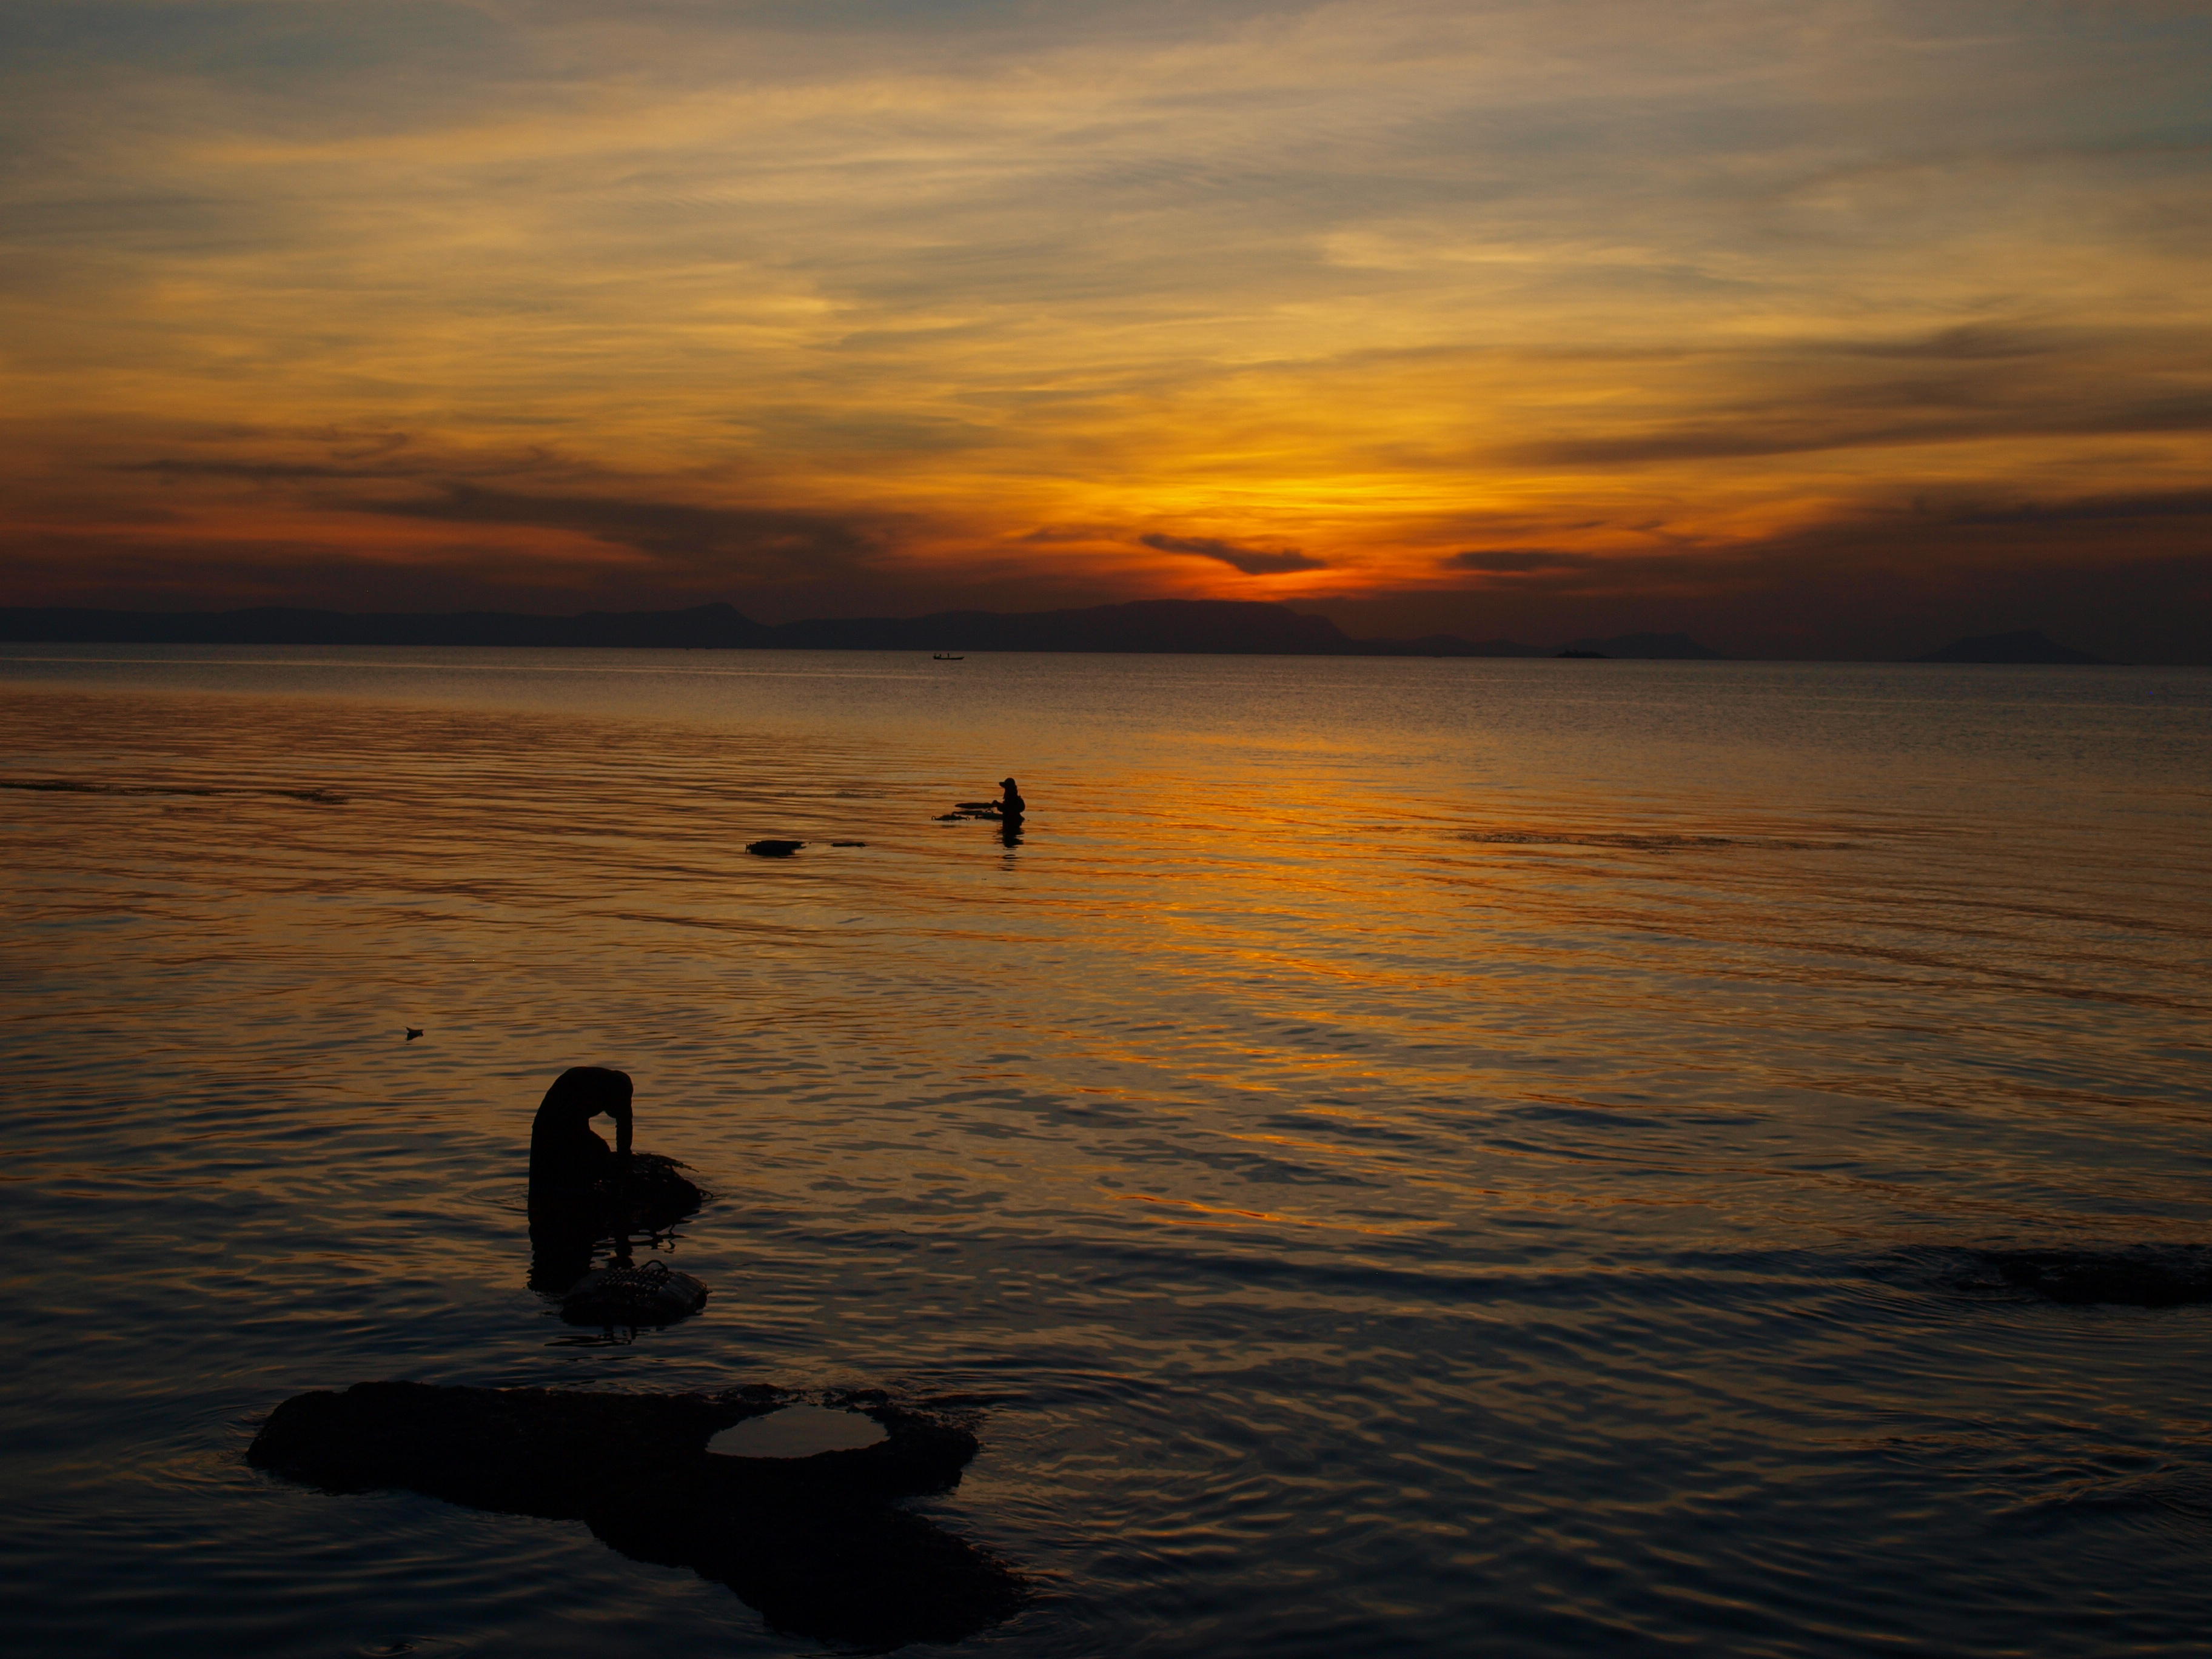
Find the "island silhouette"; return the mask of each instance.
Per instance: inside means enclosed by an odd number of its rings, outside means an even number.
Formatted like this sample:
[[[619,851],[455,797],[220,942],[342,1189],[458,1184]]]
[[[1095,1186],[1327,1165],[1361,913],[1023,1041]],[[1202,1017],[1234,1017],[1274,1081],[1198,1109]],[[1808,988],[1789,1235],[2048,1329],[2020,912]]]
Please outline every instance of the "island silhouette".
[[[1918,660],[1923,662],[2013,665],[2057,664],[2102,665],[2106,659],[2059,645],[2040,631],[2029,629],[1956,640]]]

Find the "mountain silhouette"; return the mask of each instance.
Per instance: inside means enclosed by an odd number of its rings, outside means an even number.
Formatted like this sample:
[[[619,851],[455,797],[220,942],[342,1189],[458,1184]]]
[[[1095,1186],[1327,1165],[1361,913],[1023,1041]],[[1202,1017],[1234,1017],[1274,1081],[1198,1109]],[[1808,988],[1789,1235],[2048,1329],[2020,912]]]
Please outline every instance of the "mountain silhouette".
[[[488,611],[447,613],[349,613],[297,608],[258,608],[216,612],[142,612],[68,608],[0,609],[0,638],[20,641],[114,643],[685,647],[765,644],[764,629],[725,603],[675,611],[586,613],[568,617]]]
[[[489,611],[446,613],[348,613],[308,609],[260,608],[216,612],[141,612],[61,607],[0,609],[0,639],[20,641],[218,645],[346,645],[748,648],[1358,655],[1536,656],[1541,649],[1504,640],[1478,643],[1442,634],[1415,640],[1352,640],[1329,620],[1265,601],[1157,600],[1026,613],[957,611],[908,618],[872,617],[802,620],[783,624],[761,624],[725,603],[676,610],[550,617]]]
[[[1608,658],[1638,659],[1669,659],[1725,660],[1723,654],[1701,646],[1685,633],[1636,633],[1604,639],[1581,639],[1570,642],[1564,649],[1571,652],[1592,653]]]
[[[2012,632],[1960,639],[1917,660],[1929,663],[2023,664],[2065,664],[2094,665],[2103,663],[2105,659],[2059,645],[2039,630],[2020,630]]]
[[[216,612],[146,612],[64,607],[0,608],[0,641],[209,645],[443,646],[1127,653],[1462,657],[1550,657],[1554,649],[1502,639],[1476,642],[1443,633],[1410,639],[1352,639],[1330,620],[1267,601],[1153,600],[1037,612],[945,611],[919,617],[815,619],[764,625],[723,602],[677,610],[546,616],[482,611],[449,613],[349,613],[313,609],[264,607]],[[1567,649],[1620,658],[1717,659],[1720,656],[1682,634],[1635,634],[1573,642]]]

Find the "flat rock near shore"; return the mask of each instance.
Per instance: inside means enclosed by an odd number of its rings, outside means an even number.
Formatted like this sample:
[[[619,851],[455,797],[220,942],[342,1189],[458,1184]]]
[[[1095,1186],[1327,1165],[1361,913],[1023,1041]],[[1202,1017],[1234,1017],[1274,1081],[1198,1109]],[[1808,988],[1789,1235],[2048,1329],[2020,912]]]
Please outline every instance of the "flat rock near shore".
[[[485,1511],[580,1520],[610,1546],[635,1559],[687,1567],[731,1589],[780,1630],[878,1652],[914,1641],[959,1641],[1006,1619],[1027,1599],[1021,1576],[988,1553],[896,1504],[899,1499],[951,1490],[979,1445],[957,1405],[902,1403],[875,1391],[829,1395],[822,1403],[861,1413],[882,1425],[888,1437],[873,1445],[789,1459],[716,1456],[707,1447],[717,1432],[803,1397],[761,1384],[711,1395],[467,1388],[385,1380],[294,1396],[273,1410],[246,1454],[252,1466],[336,1494],[402,1488]]]

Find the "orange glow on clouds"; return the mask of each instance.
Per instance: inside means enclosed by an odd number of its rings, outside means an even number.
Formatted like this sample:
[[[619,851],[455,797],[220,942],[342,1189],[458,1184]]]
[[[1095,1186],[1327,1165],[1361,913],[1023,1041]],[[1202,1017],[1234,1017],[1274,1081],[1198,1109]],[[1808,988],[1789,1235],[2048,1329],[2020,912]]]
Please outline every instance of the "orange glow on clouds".
[[[9,75],[3,118],[21,159],[0,197],[11,602],[574,607],[728,599],[763,617],[1172,595],[1287,599],[1472,631],[1699,623],[1751,645],[1874,646],[1871,617],[1904,604],[1981,621],[1996,593],[2046,606],[2102,593],[2107,629],[2151,629],[2203,589],[2212,396],[2199,94],[2212,26],[2184,6],[1537,3],[1106,6],[1056,20],[1006,5],[636,10],[489,0],[404,9],[126,5],[77,24],[57,8]]]

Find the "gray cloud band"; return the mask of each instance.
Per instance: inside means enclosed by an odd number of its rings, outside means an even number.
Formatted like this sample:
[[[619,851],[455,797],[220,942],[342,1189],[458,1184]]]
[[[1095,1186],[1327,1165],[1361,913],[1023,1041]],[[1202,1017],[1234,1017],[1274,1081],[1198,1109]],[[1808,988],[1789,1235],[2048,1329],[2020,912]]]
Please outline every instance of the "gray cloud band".
[[[1186,538],[1149,532],[1138,538],[1141,544],[1158,550],[1212,559],[1252,575],[1276,574],[1329,568],[1326,562],[1310,557],[1298,549],[1262,550],[1210,538]]]

